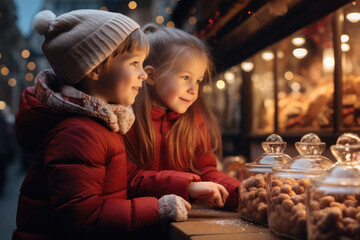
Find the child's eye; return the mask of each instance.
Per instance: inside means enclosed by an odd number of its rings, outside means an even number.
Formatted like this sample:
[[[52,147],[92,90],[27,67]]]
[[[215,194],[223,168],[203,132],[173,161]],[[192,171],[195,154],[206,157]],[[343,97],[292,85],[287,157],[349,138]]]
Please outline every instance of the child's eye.
[[[191,78],[188,76],[181,76],[181,78],[183,78],[185,80],[189,80]]]
[[[133,62],[132,61],[131,65],[136,67],[139,63],[140,62],[135,62],[137,61]]]

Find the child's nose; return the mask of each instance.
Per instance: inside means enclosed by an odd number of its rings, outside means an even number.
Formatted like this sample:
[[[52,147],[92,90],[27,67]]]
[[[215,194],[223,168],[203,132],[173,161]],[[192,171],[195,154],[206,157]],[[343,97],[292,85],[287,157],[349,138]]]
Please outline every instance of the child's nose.
[[[148,75],[147,74],[144,70],[143,68],[140,74],[140,76],[139,76],[142,81],[146,79],[147,79]]]
[[[189,90],[188,88],[189,93],[194,94],[196,93],[198,89],[198,85],[196,83],[190,82]]]

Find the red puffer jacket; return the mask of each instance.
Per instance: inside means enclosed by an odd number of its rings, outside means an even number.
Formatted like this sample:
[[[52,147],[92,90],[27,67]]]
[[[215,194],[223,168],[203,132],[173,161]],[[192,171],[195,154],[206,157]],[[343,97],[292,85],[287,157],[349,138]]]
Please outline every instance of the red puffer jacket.
[[[224,186],[230,194],[226,202],[225,207],[231,209],[237,208],[238,204],[238,190],[239,182],[238,180],[223,173],[217,170],[216,165],[216,158],[213,152],[211,151],[197,157],[194,167],[201,172],[200,176],[202,181],[210,181],[218,183]],[[174,112],[168,112],[159,108],[153,107],[152,110],[152,118],[156,133],[156,152],[160,153],[162,154],[158,154],[152,166],[151,170],[167,170],[172,168],[167,160],[168,152],[167,132],[168,132],[175,122],[181,115]],[[204,120],[200,112],[196,112],[195,117],[195,122],[205,134],[209,134],[206,128]],[[130,143],[137,147],[136,139],[134,133],[135,129],[134,124],[127,134],[131,143]],[[211,149],[211,143],[209,139],[208,148]],[[188,173],[192,170],[188,169]]]
[[[26,150],[34,154],[35,158],[24,180],[20,191],[17,218],[17,228],[13,234],[13,239],[90,239],[94,238],[101,239],[115,238],[120,239],[135,233],[158,227],[159,219],[158,200],[153,197],[144,197],[127,200],[127,167],[126,154],[122,136],[108,129],[101,120],[53,110],[39,103],[35,96],[34,87],[25,89],[20,100],[20,109],[16,119],[16,131],[19,144]],[[187,187],[192,180],[200,180],[196,175],[177,175],[172,171],[162,173],[146,171],[137,171],[131,166],[132,171],[136,172],[136,176],[132,176],[133,181],[144,182],[135,179],[147,179],[147,184],[139,185],[139,192],[143,186],[148,189],[153,182],[158,183],[164,178],[171,183],[183,193],[187,193]],[[167,194],[166,189],[161,192]]]

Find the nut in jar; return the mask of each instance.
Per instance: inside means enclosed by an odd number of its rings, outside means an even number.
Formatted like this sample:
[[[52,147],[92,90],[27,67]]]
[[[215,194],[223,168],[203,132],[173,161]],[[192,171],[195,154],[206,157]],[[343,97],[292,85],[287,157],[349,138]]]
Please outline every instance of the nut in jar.
[[[307,207],[308,239],[360,239],[360,172],[359,168],[360,152],[360,139],[358,135],[350,133],[344,133],[338,139],[336,145],[331,146],[331,151],[338,162],[322,176],[317,178],[312,179],[310,186],[307,191]]]
[[[328,159],[320,155],[325,148],[325,143],[321,142],[318,136],[312,133],[308,133],[298,142],[295,145],[300,155],[298,155],[282,166],[273,168],[273,172],[269,173],[267,184],[268,202],[268,224],[270,229],[274,232],[280,235],[296,239],[306,239],[306,212],[305,193],[310,183],[310,179],[319,175],[332,166],[332,162]]]
[[[282,152],[286,149],[286,144],[278,134],[271,134],[262,145],[265,153],[260,156],[253,162],[246,164],[245,168],[241,169],[239,173],[240,186],[239,187],[239,213],[242,218],[255,222],[267,225],[267,200],[266,181],[268,173],[271,171],[272,167],[284,164],[292,158]]]

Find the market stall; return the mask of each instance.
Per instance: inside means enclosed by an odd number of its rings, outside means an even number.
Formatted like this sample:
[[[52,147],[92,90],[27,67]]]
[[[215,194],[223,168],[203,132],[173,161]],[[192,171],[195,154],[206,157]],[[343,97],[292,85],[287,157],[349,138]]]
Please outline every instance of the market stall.
[[[359,2],[346,0],[339,1],[275,0],[271,1],[228,1],[222,4],[218,3],[215,13],[204,13],[203,20],[207,19],[207,23],[199,27],[198,36],[208,41],[214,51],[214,57],[218,72],[213,85],[205,86],[203,90],[223,129],[224,155],[244,154],[249,160],[256,158],[261,152],[259,143],[271,133],[279,133],[289,144],[289,154],[296,154],[292,145],[307,132],[316,132],[329,145],[335,143],[337,137],[345,131],[357,131],[360,125],[358,96],[360,92],[359,69],[359,35],[357,15],[360,11]],[[331,157],[330,151],[326,148],[325,155]]]

